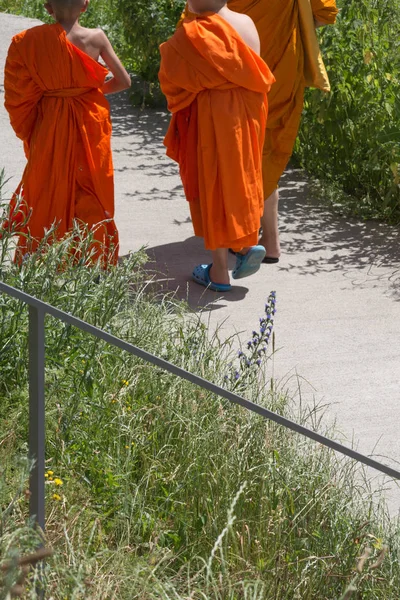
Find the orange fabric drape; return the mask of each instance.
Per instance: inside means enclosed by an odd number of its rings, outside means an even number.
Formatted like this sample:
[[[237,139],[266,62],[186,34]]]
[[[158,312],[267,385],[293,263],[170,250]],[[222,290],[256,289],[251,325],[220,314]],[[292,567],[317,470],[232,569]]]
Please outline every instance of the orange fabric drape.
[[[262,171],[261,158],[267,114],[266,94],[274,80],[265,62],[246,45],[234,29],[218,15],[211,13],[192,19],[186,19],[170,40],[161,46],[161,65],[159,77],[162,89],[168,100],[168,106],[173,115],[165,140],[168,155],[179,163],[183,183],[190,208],[195,234],[204,237],[205,247],[212,250],[223,247],[239,248],[257,243],[260,220],[263,210]]]
[[[34,27],[15,36],[9,49],[5,70],[5,106],[16,134],[24,142],[27,164],[10,209],[17,205],[17,195],[21,194],[30,218],[22,227],[17,250],[17,260],[26,253],[35,251],[46,230],[56,223],[56,234],[59,238],[72,229],[74,220],[81,221],[93,229],[97,256],[102,256],[104,261],[116,262],[118,251],[118,234],[114,221],[114,196],[113,169],[110,140],[111,136],[111,122],[108,102],[99,88],[103,85],[107,70],[68,41],[64,29],[58,24]],[[21,222],[23,214],[10,217]]]
[[[269,109],[263,157],[264,198],[267,198],[275,189],[291,155],[298,131],[303,107],[305,80],[305,60],[302,36],[304,32],[301,28],[299,8],[299,0],[228,0],[228,8],[237,12],[246,14],[252,18],[257,28],[261,43],[261,55],[270,68],[277,80],[268,97]],[[334,23],[338,12],[335,0],[309,0],[314,18],[328,24]]]

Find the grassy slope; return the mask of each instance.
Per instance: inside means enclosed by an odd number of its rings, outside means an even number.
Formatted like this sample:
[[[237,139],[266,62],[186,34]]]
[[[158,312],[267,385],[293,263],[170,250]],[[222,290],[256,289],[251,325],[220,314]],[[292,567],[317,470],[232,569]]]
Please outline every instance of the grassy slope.
[[[57,550],[45,573],[52,598],[233,598],[338,599],[352,581],[363,598],[397,599],[399,586],[399,528],[388,520],[383,507],[371,503],[368,491],[351,463],[339,463],[331,453],[193,388],[85,337],[48,319],[47,397],[48,463],[48,542]],[[96,284],[97,270],[68,265],[58,274],[57,267],[66,250],[58,246],[44,259],[28,261],[22,271],[7,268],[4,254],[1,268],[7,281],[112,331],[189,369],[221,382],[227,372],[231,386],[243,361],[229,367],[229,346],[215,339],[208,343],[204,327],[171,298],[149,298],[144,291],[140,253]],[[0,430],[1,500],[0,549],[2,557],[33,546],[32,534],[24,527],[27,514],[26,483],[27,395],[26,362],[26,312],[14,301],[2,299],[0,358]],[[246,396],[288,413],[291,407],[253,374],[244,381]],[[373,551],[360,574],[353,569],[365,546]],[[371,568],[379,555],[385,559],[377,569]],[[233,509],[228,513],[239,490],[243,489]],[[17,488],[22,493],[10,504]]]
[[[56,552],[45,572],[51,598],[120,599],[183,598],[338,599],[353,579],[363,598],[397,599],[399,586],[399,529],[388,521],[383,505],[374,504],[354,465],[303,439],[85,335],[47,317],[47,490],[48,512],[47,542]],[[6,264],[8,239],[3,239],[2,279],[205,377],[241,391],[247,397],[290,415],[287,399],[276,394],[268,381],[268,355],[244,348],[245,357],[235,358],[231,344],[208,338],[205,326],[172,298],[147,295],[142,253],[138,253],[99,279],[98,267],[88,268],[84,259],[74,265],[68,250],[70,240],[54,246],[45,255],[29,258],[20,269]],[[26,342],[27,311],[13,300],[2,296],[0,322],[0,422],[1,506],[0,549],[3,557],[32,548],[32,535],[23,527],[27,517],[26,478],[27,403]],[[370,546],[373,555],[360,575],[353,570],[363,547]],[[307,415],[295,414],[295,418],[318,427],[318,412]],[[387,544],[391,548],[379,569],[370,568]],[[262,368],[254,363],[260,353]],[[272,313],[272,298],[266,309]],[[22,492],[11,501],[17,489]]]

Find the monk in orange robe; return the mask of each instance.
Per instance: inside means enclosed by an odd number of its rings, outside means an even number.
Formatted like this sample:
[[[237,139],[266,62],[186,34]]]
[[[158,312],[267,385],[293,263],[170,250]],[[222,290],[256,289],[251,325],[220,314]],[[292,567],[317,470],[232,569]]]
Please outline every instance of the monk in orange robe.
[[[11,202],[10,222],[2,225],[10,227],[19,233],[16,260],[20,262],[25,254],[35,252],[48,229],[55,227],[55,235],[59,239],[72,229],[75,221],[89,227],[93,233],[94,244],[93,255],[95,259],[101,258],[105,265],[109,262],[115,263],[118,257],[118,234],[114,221],[114,200],[113,167],[110,143],[111,127],[109,105],[104,95],[130,87],[130,79],[103,32],[84,28],[79,25],[78,18],[88,5],[88,0],[50,0],[45,6],[57,23],[32,28],[15,36],[9,49],[5,70],[5,106],[9,113],[11,124],[17,136],[23,141],[27,163],[21,182]],[[105,82],[108,71],[98,61],[100,56],[113,73],[113,78]]]
[[[232,10],[250,16],[256,25],[261,40],[261,56],[267,63],[277,80],[268,98],[269,108],[263,157],[263,170],[265,209],[261,222],[263,234],[259,242],[266,248],[266,256],[264,262],[278,262],[280,251],[278,227],[278,183],[292,153],[299,127],[303,104],[305,86],[318,87],[326,91],[330,89],[326,75],[319,78],[308,76],[307,69],[316,41],[311,39],[313,32],[309,30],[313,25],[317,27],[334,23],[338,12],[335,0],[228,0],[228,7]],[[314,69],[324,68],[321,59]],[[190,12],[187,5],[186,15]]]
[[[263,211],[262,154],[267,114],[267,94],[274,79],[268,67],[259,55],[259,38],[254,25],[249,18],[229,11],[224,0],[193,0],[192,5],[197,14],[185,20],[170,40],[161,46],[161,66],[159,76],[161,87],[168,100],[168,106],[173,115],[165,140],[168,155],[179,163],[182,180],[190,208],[195,234],[204,238],[206,248],[212,251],[213,264],[196,266],[192,278],[198,283],[219,292],[230,290],[227,256],[229,246],[237,251],[237,264],[231,276],[236,279],[250,275],[258,269],[266,250],[257,244],[260,219]]]

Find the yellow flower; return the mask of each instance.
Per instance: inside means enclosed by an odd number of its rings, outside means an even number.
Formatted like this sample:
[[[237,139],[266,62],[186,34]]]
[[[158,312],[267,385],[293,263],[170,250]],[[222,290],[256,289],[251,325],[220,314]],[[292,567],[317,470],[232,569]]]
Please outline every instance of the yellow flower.
[[[55,473],[51,470],[48,470],[47,473],[48,476],[51,476]]]
[[[61,499],[62,499],[60,495],[56,493],[54,493],[52,497],[53,497],[53,499],[57,501],[61,501]]]
[[[123,378],[122,383],[126,386],[130,385],[129,384],[129,381],[128,381],[124,379]]]
[[[55,478],[54,480],[54,484],[57,486],[61,486],[63,485],[63,481],[59,478]]]

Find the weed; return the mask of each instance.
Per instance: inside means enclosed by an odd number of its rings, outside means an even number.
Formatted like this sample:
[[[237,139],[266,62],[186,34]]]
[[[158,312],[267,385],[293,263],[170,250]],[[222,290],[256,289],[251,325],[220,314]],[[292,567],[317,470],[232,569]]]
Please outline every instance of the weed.
[[[367,479],[351,460],[339,460],[333,452],[265,420],[48,316],[46,320],[46,488],[47,514],[46,545],[55,549],[43,575],[49,599],[123,599],[195,598],[226,600],[339,598],[351,584],[366,598],[397,599],[400,580],[398,523],[390,521],[380,496],[371,492]],[[74,232],[63,240],[42,246],[40,253],[27,257],[21,267],[9,261],[13,236],[7,232],[2,236],[2,280],[13,285],[182,367],[222,385],[239,385],[243,395],[293,419],[291,404],[268,383],[268,351],[259,353],[271,335],[276,299],[271,293],[258,329],[251,336],[252,345],[239,357],[232,338],[229,343],[209,334],[201,319],[173,297],[149,293],[144,252],[137,252],[106,272],[90,260],[90,236]],[[34,532],[27,526],[28,511],[26,455],[27,425],[27,310],[17,301],[1,294],[0,315],[0,416],[1,512],[0,553],[5,561],[29,553],[38,542]],[[312,427],[320,420],[309,407],[296,413],[294,419]],[[369,541],[373,552],[361,575],[355,570],[360,553]],[[27,597],[34,598],[38,570],[27,581]],[[80,260],[75,261],[70,244],[78,244]],[[18,578],[18,570],[3,585],[4,591]],[[236,371],[252,375],[235,378]]]

